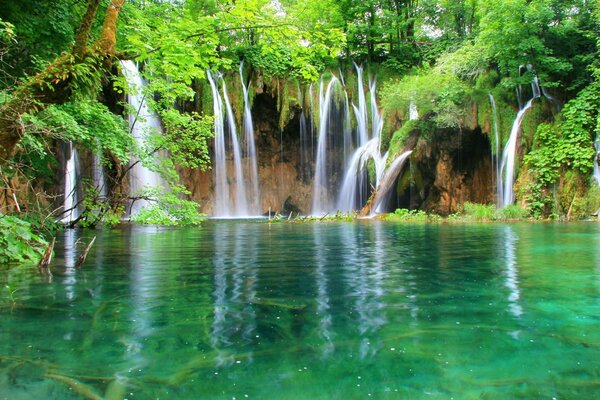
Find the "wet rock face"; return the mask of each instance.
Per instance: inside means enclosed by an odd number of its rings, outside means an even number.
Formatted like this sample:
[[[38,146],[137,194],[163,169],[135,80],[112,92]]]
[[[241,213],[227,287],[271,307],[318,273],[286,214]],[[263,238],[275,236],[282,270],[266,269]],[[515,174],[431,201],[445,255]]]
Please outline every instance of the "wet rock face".
[[[489,139],[476,125],[476,121],[471,122],[472,128],[439,130],[428,134],[421,133],[419,138],[414,137],[409,144],[414,150],[407,164],[398,178],[395,190],[386,209],[393,210],[399,207],[424,210],[444,214],[454,213],[464,201],[486,203],[495,202],[495,184],[493,180],[493,170]],[[286,214],[290,212],[306,214],[311,213],[314,167],[314,149],[308,150],[308,158],[302,160],[300,134],[300,108],[296,106],[290,108],[290,118],[281,129],[277,94],[270,92],[267,86],[262,91],[256,92],[252,102],[252,108],[257,154],[260,194],[260,213],[279,212]],[[211,216],[214,205],[214,171],[207,172],[180,170],[180,176],[191,192],[191,199],[200,203],[203,212]],[[233,162],[229,161],[227,167],[233,197],[235,188]],[[328,178],[333,181],[341,179],[343,173],[332,168]],[[331,148],[341,148],[338,143],[331,143]],[[342,155],[336,154],[331,158],[337,160]],[[317,134],[314,126],[311,135]],[[317,140],[312,135],[312,142]]]
[[[397,186],[396,207],[415,209],[420,209],[445,215],[456,212],[459,205],[467,201],[481,203],[495,202],[493,175],[493,168],[488,137],[478,129],[470,131],[448,130],[436,131],[431,137],[426,140],[422,138],[418,140],[410,160],[410,165],[400,177]]]
[[[309,213],[312,199],[312,181],[303,179],[300,156],[300,152],[298,147],[299,125],[297,115],[281,130],[279,126],[279,113],[277,109],[277,98],[265,91],[254,96],[252,111],[255,132],[258,166],[259,187],[261,195],[260,202],[260,213],[293,211],[304,214]],[[191,192],[191,199],[200,203],[202,212],[211,215],[214,207],[214,174],[211,170],[206,172],[187,170],[180,170],[180,176]],[[228,161],[227,166],[227,173],[231,186],[231,195],[234,196],[234,172],[233,161]]]

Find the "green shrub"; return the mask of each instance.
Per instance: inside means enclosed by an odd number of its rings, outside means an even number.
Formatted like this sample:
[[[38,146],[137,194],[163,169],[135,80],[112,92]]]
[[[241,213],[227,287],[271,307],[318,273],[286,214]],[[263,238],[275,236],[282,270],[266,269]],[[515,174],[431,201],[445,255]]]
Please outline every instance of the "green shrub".
[[[199,225],[206,219],[205,215],[199,212],[197,203],[187,200],[179,198],[177,194],[172,192],[165,194],[160,194],[155,190],[148,190],[146,194],[148,198],[152,199],[152,204],[143,208],[135,215],[131,219],[133,222],[143,224],[177,226]]]
[[[439,215],[429,214],[422,210],[411,210],[400,208],[401,209],[396,209],[394,213],[387,214],[384,219],[388,221],[415,222],[437,222],[441,220],[441,218]]]
[[[466,219],[481,221],[488,221],[495,220],[496,212],[496,207],[492,204],[481,204],[469,202],[465,202],[460,209],[459,214]]]
[[[8,215],[0,214],[0,264],[11,263],[37,263],[42,256],[47,243],[39,234],[35,232],[35,229],[31,223],[18,217]]]
[[[504,208],[498,209],[496,213],[497,219],[503,220],[507,220],[522,219],[527,217],[527,211],[518,205],[513,204],[507,206]]]

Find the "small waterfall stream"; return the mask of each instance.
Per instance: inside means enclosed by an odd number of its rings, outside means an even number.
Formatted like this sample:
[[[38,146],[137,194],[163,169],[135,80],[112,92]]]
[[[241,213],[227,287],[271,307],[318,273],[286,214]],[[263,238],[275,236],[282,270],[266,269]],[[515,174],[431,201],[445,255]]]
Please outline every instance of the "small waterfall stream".
[[[133,111],[129,116],[129,123],[130,131],[136,142],[137,146],[141,152],[148,155],[147,159],[139,160],[135,159],[131,160],[132,167],[129,172],[129,194],[131,198],[135,199],[131,205],[130,215],[134,215],[150,203],[145,199],[136,199],[143,195],[144,190],[149,188],[162,189],[166,188],[166,183],[159,173],[154,170],[157,165],[157,157],[152,149],[148,148],[148,137],[154,134],[160,134],[162,130],[161,122],[157,114],[150,110],[147,104],[143,90],[145,84],[137,67],[132,60],[122,60],[121,64],[130,92],[128,96],[128,103]]]
[[[532,106],[535,99],[540,97],[542,93],[540,87],[538,78],[535,76],[531,84],[532,92],[532,97],[519,111],[513,123],[509,137],[504,149],[502,157],[502,162],[500,167],[501,177],[503,176],[503,194],[501,206],[504,207],[513,204],[515,199],[513,190],[515,174],[515,163],[516,153],[518,149],[517,142],[523,119],[526,113]],[[520,85],[518,89],[519,103],[522,92]],[[528,64],[527,69],[531,70],[531,66]],[[522,68],[519,69],[520,73]]]
[[[371,107],[371,128],[369,136],[367,105],[362,81],[363,69],[354,63],[357,73],[358,81],[358,106],[354,105],[354,110],[357,123],[357,148],[347,163],[337,202],[337,210],[344,212],[350,212],[362,207],[366,201],[368,190],[367,163],[372,160],[375,167],[375,179],[374,186],[377,187],[385,172],[385,168],[388,156],[387,152],[382,156],[380,146],[380,138],[383,127],[383,119],[378,108],[376,96],[376,79],[370,79],[369,88]]]
[[[238,69],[242,85],[244,101],[243,124],[243,150],[238,133],[234,112],[227,91],[227,86],[222,74],[208,71],[207,76],[211,88],[213,101],[214,129],[214,153],[212,162],[215,173],[215,192],[213,216],[225,218],[257,216],[260,212],[260,193],[257,162],[257,155],[254,134],[254,127],[252,119],[248,90],[243,77],[243,62]],[[232,177],[228,172],[228,162],[232,163]]]
[[[489,92],[489,98],[492,112],[494,139],[492,151],[492,155],[494,170],[494,175],[496,186],[496,202],[498,207],[502,206],[503,198],[503,190],[500,161],[500,137],[498,121],[497,108],[495,100],[492,94]]]
[[[225,103],[227,118],[227,124],[230,141],[230,145],[233,155],[233,160],[235,176],[235,198],[236,200],[234,213],[224,216],[249,216],[248,201],[242,165],[242,158],[235,118],[227,91],[226,85],[224,80],[222,80],[222,84],[223,98]]]
[[[404,164],[412,152],[412,150],[401,153],[396,159],[395,159],[385,171],[381,179],[377,189],[377,192],[373,201],[372,211],[371,214],[378,214],[386,212],[385,206],[389,199],[391,192],[390,190],[392,187],[396,178],[401,171]]]
[[[520,131],[522,121],[526,113],[531,108],[534,99],[532,97],[518,113],[514,121],[509,138],[504,148],[501,166],[501,171],[504,172],[503,189],[502,207],[506,207],[514,202],[514,195],[513,191],[515,167],[515,160],[517,148],[517,138]]]
[[[68,156],[66,160],[65,167],[63,202],[63,209],[64,213],[61,222],[67,224],[77,219],[79,215],[77,208],[78,202],[78,193],[77,189],[78,175],[77,171],[78,167],[78,154],[72,142],[68,142],[67,147],[67,152]]]
[[[257,162],[257,155],[254,134],[254,128],[250,104],[248,87],[246,86],[243,75],[243,61],[239,67],[240,79],[242,84],[244,103],[243,126],[245,149],[245,168],[247,175],[250,191],[248,194],[249,206],[249,213],[253,215],[260,215],[260,197],[259,182]]]
[[[212,91],[213,99],[214,131],[214,145],[213,168],[215,172],[215,193],[214,210],[213,214],[217,216],[223,216],[228,214],[232,208],[227,181],[226,160],[225,151],[224,118],[222,101],[220,93],[218,89],[216,80],[220,79],[219,73],[214,76],[211,72],[207,72],[207,77]]]
[[[319,124],[314,184],[312,211],[312,215],[318,215],[329,211],[330,197],[329,189],[327,183],[328,179],[327,150],[328,129],[330,122],[330,110],[332,109],[333,91],[334,86],[340,82],[334,75],[327,86],[326,92],[324,89],[324,83],[321,81],[319,97],[320,119]]]

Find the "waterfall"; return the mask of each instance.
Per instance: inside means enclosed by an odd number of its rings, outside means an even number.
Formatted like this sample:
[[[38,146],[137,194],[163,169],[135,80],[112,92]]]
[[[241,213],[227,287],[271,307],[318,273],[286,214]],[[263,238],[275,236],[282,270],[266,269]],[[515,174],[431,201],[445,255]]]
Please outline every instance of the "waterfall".
[[[157,166],[157,158],[152,154],[154,150],[148,148],[148,137],[154,134],[160,134],[162,131],[161,123],[159,117],[149,109],[143,91],[145,84],[135,63],[130,60],[121,60],[122,69],[130,91],[128,95],[128,102],[132,110],[136,111],[129,114],[129,123],[130,131],[136,142],[136,144],[140,151],[148,156],[149,160],[144,160],[131,159],[132,166],[129,172],[129,195],[134,199],[143,195],[143,190],[149,188],[164,188],[166,184],[159,173],[144,165],[144,162]],[[143,199],[133,201],[129,215],[133,215],[140,211],[144,206],[148,205],[148,200]]]
[[[343,212],[350,212],[364,205],[366,195],[368,191],[367,184],[366,167],[369,160],[373,160],[375,168],[375,187],[380,182],[384,174],[388,153],[381,155],[380,138],[383,127],[383,119],[378,109],[376,97],[376,79],[370,79],[369,87],[371,106],[371,131],[369,136],[367,117],[367,107],[362,80],[362,68],[354,64],[357,72],[358,82],[358,106],[354,105],[354,110],[357,123],[357,139],[358,147],[348,161],[338,198],[337,209]]]
[[[233,159],[236,185],[235,190],[236,207],[232,215],[231,212],[226,216],[249,216],[248,203],[246,196],[247,194],[245,186],[244,176],[242,166],[242,159],[234,113],[233,112],[227,92],[225,81],[223,79],[222,82],[223,98],[225,102],[227,117],[227,125],[229,133],[231,147],[233,154]]]
[[[92,155],[92,179],[94,187],[97,191],[99,200],[105,200],[107,197],[107,193],[106,178],[105,174],[104,169],[101,162],[102,158],[101,155],[94,153]]]
[[[311,158],[308,147],[308,138],[307,119],[303,109],[300,115],[300,178],[305,183],[308,179],[309,175],[307,171],[309,167],[310,159]]]
[[[313,216],[329,211],[328,207],[330,198],[328,178],[327,158],[327,138],[333,92],[333,88],[339,80],[334,76],[330,81],[325,92],[323,83],[321,81],[319,97],[320,119],[319,124],[314,184],[312,211]]]
[[[351,156],[351,153],[353,150],[352,127],[349,100],[348,98],[348,94],[345,90],[344,93],[345,97],[344,108],[343,134],[344,164],[343,165],[345,166]]]
[[[506,207],[514,202],[514,195],[513,191],[514,179],[515,160],[517,148],[517,139],[521,126],[522,121],[526,113],[532,106],[534,98],[531,98],[526,104],[518,113],[511,129],[510,135],[503,152],[501,167],[500,166],[501,171],[504,175],[503,190],[503,195],[502,206]]]
[[[366,101],[363,84],[363,68],[354,63],[355,68],[357,72],[358,90],[357,88],[358,100],[358,107],[354,106],[355,115],[357,122],[357,136],[358,134],[357,148],[366,144],[368,140],[368,129],[367,114]]]
[[[220,75],[216,74],[214,78],[212,72],[207,72],[207,77],[212,91],[213,99],[214,131],[214,153],[213,166],[215,173],[215,200],[214,215],[220,216],[228,214],[232,207],[228,189],[226,167],[225,144],[224,126],[223,125],[224,120],[222,100],[215,79],[219,79]]]
[[[411,100],[409,106],[409,120],[413,121],[414,120],[418,120],[419,118],[418,110],[415,102]]]
[[[489,94],[489,98],[492,110],[493,125],[494,139],[494,145],[492,154],[494,166],[494,174],[496,186],[496,192],[497,206],[500,207],[503,201],[503,191],[501,171],[500,162],[500,139],[498,122],[497,109],[494,97],[490,92]]]
[[[386,211],[384,208],[389,198],[390,191],[404,164],[412,152],[412,150],[401,153],[395,160],[394,160],[386,170],[377,188],[376,194],[373,200],[372,210],[371,214],[375,214],[382,213]]]
[[[242,156],[242,148],[238,135],[234,112],[227,91],[227,87],[222,74],[207,71],[207,77],[211,88],[213,100],[214,130],[214,156],[212,162],[215,173],[215,195],[213,216],[226,218],[237,217],[246,217],[259,214],[260,198],[256,150],[254,138],[254,130],[249,99],[248,89],[243,80],[243,63],[239,70],[242,83],[244,102],[243,127],[245,146],[244,150],[245,160]],[[227,164],[229,158],[233,164],[233,179],[229,180]],[[228,134],[229,146],[226,146],[226,133]],[[246,180],[249,184],[250,190],[246,186]],[[226,153],[229,147],[231,154]],[[221,90],[219,92],[219,82]]]
[[[597,184],[600,186],[600,168],[599,164],[600,144],[600,136],[597,136],[595,140],[594,145],[596,152],[595,158],[594,160],[593,177]]]
[[[260,196],[256,149],[254,135],[254,129],[249,98],[249,92],[243,77],[243,62],[242,62],[239,69],[240,77],[242,85],[244,101],[243,128],[245,147],[245,168],[247,172],[249,185],[251,191],[248,194],[250,201],[249,209],[252,214],[258,215],[260,212]]]
[[[78,203],[77,180],[78,156],[77,151],[71,141],[68,144],[68,158],[66,159],[64,183],[63,204],[63,211],[64,213],[61,222],[67,224],[77,219],[79,215],[77,208]]]

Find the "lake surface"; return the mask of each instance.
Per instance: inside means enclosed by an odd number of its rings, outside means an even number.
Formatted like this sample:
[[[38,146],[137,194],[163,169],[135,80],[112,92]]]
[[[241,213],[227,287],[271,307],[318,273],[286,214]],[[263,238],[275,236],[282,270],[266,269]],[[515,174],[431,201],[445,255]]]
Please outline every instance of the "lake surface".
[[[110,399],[415,399],[600,398],[600,224],[476,224],[428,225],[362,221],[351,223],[276,223],[245,221],[211,221],[199,228],[175,229],[144,227],[96,231],[67,231],[58,240],[51,282],[39,276],[33,267],[0,270],[0,399],[62,399],[103,397]],[[74,263],[94,234],[98,238],[81,270],[73,270]]]

